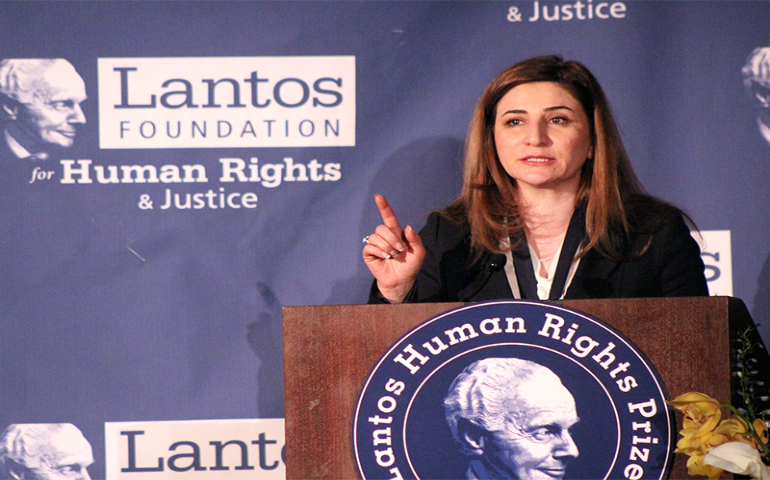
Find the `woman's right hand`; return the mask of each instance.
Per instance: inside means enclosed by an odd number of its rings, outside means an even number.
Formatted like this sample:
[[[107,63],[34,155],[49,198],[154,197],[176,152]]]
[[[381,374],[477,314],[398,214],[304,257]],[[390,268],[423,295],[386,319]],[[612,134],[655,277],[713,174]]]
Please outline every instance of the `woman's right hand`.
[[[375,195],[375,201],[382,217],[383,223],[376,228],[374,233],[365,238],[363,253],[363,258],[376,280],[379,291],[390,303],[401,303],[411,289],[420,270],[426,253],[420,237],[410,226],[402,229],[395,214],[385,198],[381,195]]]

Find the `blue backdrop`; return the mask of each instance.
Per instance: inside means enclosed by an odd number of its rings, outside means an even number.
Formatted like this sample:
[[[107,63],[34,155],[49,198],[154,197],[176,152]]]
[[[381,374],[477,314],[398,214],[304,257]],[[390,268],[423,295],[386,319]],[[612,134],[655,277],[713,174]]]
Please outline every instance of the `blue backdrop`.
[[[463,139],[474,103],[487,82],[503,68],[532,55],[556,53],[581,61],[595,73],[610,98],[635,169],[650,192],[686,209],[701,230],[730,230],[732,242],[733,295],[747,303],[767,344],[770,339],[770,145],[758,132],[756,102],[744,87],[741,70],[752,49],[770,45],[770,3],[763,1],[609,2],[591,18],[579,19],[573,2],[572,19],[546,20],[563,3],[514,1],[177,2],[0,2],[0,58],[66,58],[84,79],[89,97],[81,106],[87,119],[71,148],[40,162],[4,159],[0,172],[0,424],[73,422],[93,444],[97,463],[89,469],[96,478],[104,475],[104,422],[158,420],[282,417],[281,306],[366,302],[370,276],[361,258],[361,239],[379,223],[373,193],[386,194],[403,222],[420,227],[428,210],[442,207],[459,192]],[[227,57],[292,57],[296,56],[355,56],[355,146],[323,147],[100,149],[98,58]],[[63,159],[91,159],[94,165],[202,164],[209,172],[208,184],[62,184]],[[280,165],[287,156],[297,163],[340,164],[338,180],[284,183],[272,188],[259,184],[227,184],[219,181],[220,158],[232,157]],[[179,194],[222,188],[258,194],[256,209],[141,209],[140,196],[147,193],[161,204],[166,187]],[[28,183],[35,165],[55,172],[51,180]],[[536,6],[540,17],[530,22]]]

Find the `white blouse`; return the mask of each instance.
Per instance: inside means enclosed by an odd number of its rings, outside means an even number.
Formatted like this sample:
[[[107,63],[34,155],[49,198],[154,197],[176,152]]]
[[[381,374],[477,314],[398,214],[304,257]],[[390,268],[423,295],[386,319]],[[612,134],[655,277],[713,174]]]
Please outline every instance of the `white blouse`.
[[[540,267],[538,258],[532,246],[528,246],[537,284],[537,293],[540,300],[548,300],[551,288],[556,271],[563,245],[563,241],[552,259],[549,269],[547,278],[540,275]],[[512,292],[515,298],[520,299],[521,295],[515,271],[511,250],[507,248],[506,253],[507,260],[504,269]],[[578,257],[580,250],[579,248],[572,261],[563,290],[558,298],[563,299],[572,281],[580,260]]]

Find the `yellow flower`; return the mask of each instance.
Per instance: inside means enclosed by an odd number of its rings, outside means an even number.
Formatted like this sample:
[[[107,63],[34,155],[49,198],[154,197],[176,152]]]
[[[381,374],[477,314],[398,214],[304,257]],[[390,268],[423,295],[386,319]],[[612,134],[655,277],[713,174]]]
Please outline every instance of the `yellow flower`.
[[[692,476],[697,475],[702,475],[707,476],[711,480],[718,479],[724,471],[722,469],[709,465],[703,463],[705,455],[694,455],[689,457],[687,462],[688,474]]]
[[[712,431],[718,425],[721,418],[720,403],[716,400],[704,394],[697,392],[690,392],[676,398],[668,403],[684,413],[683,425],[684,429],[696,429],[701,433]]]
[[[745,443],[751,443],[745,435],[748,431],[748,427],[742,419],[736,417],[724,420],[723,419],[714,431],[727,436],[734,441],[739,441]]]
[[[680,396],[668,403],[684,413],[683,428],[680,432],[681,437],[677,443],[676,453],[683,453],[689,456],[687,466],[689,475],[703,475],[713,479],[718,478],[725,470],[703,462],[707,455],[711,464],[715,458],[721,468],[727,463],[719,463],[721,457],[709,453],[715,450],[719,452],[732,452],[738,445],[742,445],[759,455],[757,450],[761,446],[755,437],[749,434],[749,425],[740,416],[721,421],[721,406],[717,400],[698,392],[692,392]],[[768,427],[762,420],[758,419],[751,424],[764,444],[768,441]]]
[[[703,449],[704,453],[705,453],[722,444],[733,441],[733,439],[726,435],[721,433],[713,432],[710,434],[704,435],[703,440]]]
[[[692,434],[692,429],[690,432],[680,431],[682,437],[677,443],[677,448],[674,453],[683,453],[692,456],[703,456],[715,447],[724,443],[732,441],[732,438],[723,433],[711,432],[705,432],[698,434]]]
[[[769,439],[768,436],[768,428],[764,421],[759,418],[754,420],[752,425],[761,439],[763,443],[768,444]]]
[[[677,447],[676,453],[687,453],[691,451],[700,451],[700,437],[696,436],[697,430],[695,429],[684,429],[680,431],[681,437],[677,443]]]

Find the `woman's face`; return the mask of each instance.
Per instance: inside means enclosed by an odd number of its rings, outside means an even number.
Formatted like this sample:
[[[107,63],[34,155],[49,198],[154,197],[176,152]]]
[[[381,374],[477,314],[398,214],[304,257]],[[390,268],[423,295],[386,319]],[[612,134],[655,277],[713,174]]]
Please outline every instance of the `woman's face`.
[[[533,82],[519,85],[510,90],[497,104],[495,117],[494,136],[498,157],[504,169],[517,183],[520,189],[547,189],[576,192],[579,186],[581,169],[586,159],[593,155],[588,117],[578,100],[560,84],[552,82]]]

